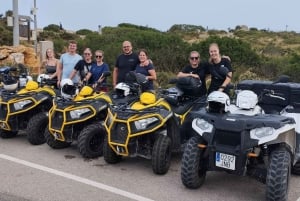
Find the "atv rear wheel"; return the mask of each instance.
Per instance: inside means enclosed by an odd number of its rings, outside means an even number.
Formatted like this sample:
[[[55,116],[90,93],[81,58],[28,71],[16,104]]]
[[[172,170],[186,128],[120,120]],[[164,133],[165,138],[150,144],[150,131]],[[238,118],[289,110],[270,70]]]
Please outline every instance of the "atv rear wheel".
[[[157,174],[164,174],[168,172],[171,162],[171,149],[172,145],[171,140],[169,136],[161,135],[159,135],[155,141],[153,146],[152,157],[152,168],[154,173]]]
[[[26,134],[27,132],[27,138],[29,142],[33,145],[39,145],[45,143],[46,141],[44,134],[45,129],[47,126],[48,122],[48,118],[46,114],[44,113],[39,113],[37,114],[31,118],[30,119],[27,125]]]
[[[56,149],[60,149],[64,148],[69,147],[71,143],[70,142],[66,142],[55,140],[54,136],[51,134],[48,128],[46,128],[45,131],[45,136],[46,142],[51,148]]]
[[[89,125],[82,130],[78,137],[78,145],[79,151],[83,157],[88,158],[95,158],[103,155],[103,149],[104,137],[107,135],[105,130],[103,126],[99,123],[96,123]]]
[[[11,138],[15,137],[18,133],[18,131],[9,131],[0,129],[0,137],[3,138]]]
[[[109,145],[108,142],[108,136],[106,135],[104,140],[103,149],[103,156],[105,161],[110,164],[115,164],[121,161],[122,157],[121,155],[117,155],[112,149]]]
[[[198,147],[198,144],[202,142],[201,141],[200,137],[196,136],[194,136],[189,139],[187,143],[182,157],[181,170],[181,178],[182,182],[187,188],[194,189],[198,188],[204,183],[206,175],[205,162],[203,158],[203,154],[204,150]]]
[[[273,151],[272,151],[270,155],[269,162],[268,171],[266,181],[266,200],[268,201],[275,200],[286,201],[288,196],[288,191],[290,174],[291,166],[291,156],[289,152],[285,149],[277,149]]]

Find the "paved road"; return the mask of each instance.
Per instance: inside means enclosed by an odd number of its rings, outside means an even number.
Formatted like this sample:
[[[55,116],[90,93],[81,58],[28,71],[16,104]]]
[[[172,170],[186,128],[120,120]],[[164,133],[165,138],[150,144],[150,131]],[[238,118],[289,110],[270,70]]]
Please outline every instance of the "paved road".
[[[15,138],[11,139],[0,139],[0,201],[121,201],[134,200],[149,201],[153,200],[160,201],[187,201],[191,200],[204,201],[260,201],[264,200],[264,194],[265,186],[252,178],[235,176],[220,172],[209,172],[207,176],[206,181],[201,189],[193,190],[186,189],[181,183],[180,176],[180,154],[174,157],[172,163],[171,168],[166,175],[160,176],[153,174],[151,167],[151,162],[145,159],[129,158],[116,165],[109,165],[101,158],[90,160],[83,159],[80,155],[75,144],[68,148],[60,150],[53,150],[46,144],[38,146],[33,146],[28,143],[25,135],[19,135]],[[296,201],[300,196],[300,177],[292,176],[290,182],[289,201]]]

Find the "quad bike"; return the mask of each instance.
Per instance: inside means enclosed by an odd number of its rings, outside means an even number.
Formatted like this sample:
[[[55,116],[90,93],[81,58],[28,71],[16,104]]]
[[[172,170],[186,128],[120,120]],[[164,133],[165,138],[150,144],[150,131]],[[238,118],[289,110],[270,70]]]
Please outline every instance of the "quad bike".
[[[49,112],[49,124],[45,132],[46,141],[49,146],[55,149],[68,147],[73,141],[77,140],[77,144],[79,151],[84,158],[94,158],[103,155],[103,148],[104,136],[106,136],[106,131],[102,124],[106,116],[109,105],[122,106],[137,100],[139,92],[137,89],[140,84],[134,80],[127,80],[127,82],[119,83],[111,93],[106,93],[100,90],[108,86],[100,84],[93,89],[89,86],[84,86],[81,90],[79,86],[72,86],[72,81],[66,80],[66,85],[61,89],[62,96],[58,96],[54,99],[52,108]],[[110,72],[106,72],[102,75],[105,77],[110,76]]]
[[[3,82],[4,83],[3,90],[1,94],[0,103],[0,136],[3,138],[11,138],[17,135],[20,130],[26,130],[27,136],[28,141],[33,145],[37,145],[41,144],[45,142],[43,131],[47,124],[47,113],[52,105],[52,99],[55,95],[55,91],[51,87],[47,86],[39,86],[37,82],[29,79],[24,87],[20,86],[20,82],[24,82],[20,79],[26,77],[22,75],[19,79],[11,76],[6,76]]]
[[[181,170],[181,178],[182,182],[186,187],[194,189],[203,185],[207,171],[224,171],[230,174],[254,176],[253,177],[266,184],[266,200],[287,200],[289,179],[291,170],[298,160],[296,153],[296,122],[293,118],[277,114],[265,114],[263,110],[256,110],[256,114],[252,113],[258,102],[258,98],[253,98],[253,94],[257,96],[255,93],[247,93],[252,97],[241,96],[244,100],[236,100],[236,104],[232,106],[229,98],[226,94],[217,91],[211,93],[208,97],[208,106],[192,113],[193,118],[192,127],[198,135],[190,138],[185,148],[182,159]],[[241,107],[243,102],[246,106]],[[247,105],[247,100],[250,101]]]
[[[71,79],[63,79],[61,85],[61,96],[57,96],[53,101],[53,106],[49,111],[48,128],[46,129],[44,134],[48,145],[52,148],[57,149],[68,147],[73,141],[77,141],[77,144],[79,151],[84,158],[94,158],[102,155],[103,147],[102,149],[105,134],[105,130],[102,125],[102,123],[106,117],[107,113],[108,104],[112,103],[110,96],[104,92],[95,92],[93,88],[86,85],[84,86],[74,85]],[[110,72],[106,72],[102,75],[106,77],[110,75]]]
[[[107,117],[104,124],[108,134],[105,139],[103,155],[106,162],[113,164],[121,161],[122,157],[143,157],[152,161],[152,169],[155,174],[166,174],[170,165],[172,151],[178,151],[181,147],[181,137],[179,129],[187,113],[199,102],[203,102],[203,98],[192,95],[199,89],[201,83],[189,78],[181,78],[176,81],[178,86],[161,91],[161,97],[157,98],[152,92],[142,92],[138,101],[127,105],[112,107],[109,109]],[[196,83],[195,88],[189,88],[192,83]],[[179,83],[183,83],[186,88],[182,87]],[[141,76],[140,79],[146,78]]]
[[[295,174],[300,175],[300,103],[299,99],[300,95],[300,83],[289,82],[289,76],[281,75],[275,82],[269,81],[249,80],[245,80],[237,84],[237,90],[244,90],[246,89],[251,90],[256,93],[259,97],[258,101],[258,105],[262,108],[265,113],[274,114],[280,114],[280,115],[294,118],[296,125],[295,132],[296,130],[296,150],[295,157],[297,162],[292,168],[292,173]]]

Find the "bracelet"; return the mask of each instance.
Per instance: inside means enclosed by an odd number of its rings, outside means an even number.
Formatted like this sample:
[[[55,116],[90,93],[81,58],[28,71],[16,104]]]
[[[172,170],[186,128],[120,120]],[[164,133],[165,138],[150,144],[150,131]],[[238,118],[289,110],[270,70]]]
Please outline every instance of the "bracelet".
[[[227,87],[225,86],[220,86],[219,88],[225,89]]]

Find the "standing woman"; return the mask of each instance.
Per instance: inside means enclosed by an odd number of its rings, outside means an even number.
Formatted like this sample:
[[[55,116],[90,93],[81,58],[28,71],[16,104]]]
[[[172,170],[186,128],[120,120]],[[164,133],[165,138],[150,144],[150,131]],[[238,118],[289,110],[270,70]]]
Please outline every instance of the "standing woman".
[[[210,54],[209,63],[209,69],[211,76],[211,82],[210,86],[208,90],[208,94],[212,92],[213,91],[222,91],[228,94],[229,94],[229,89],[228,84],[230,84],[232,76],[232,69],[230,61],[228,58],[221,57],[218,45],[216,43],[212,43],[209,47],[209,56]]]
[[[101,76],[103,73],[109,71],[109,67],[108,64],[103,61],[104,57],[104,51],[100,50],[96,50],[95,53],[96,62],[92,64],[91,70],[90,71],[83,80],[86,81],[87,81],[93,85],[93,87],[94,89],[97,85],[97,83],[106,83],[106,78]],[[106,91],[108,90],[107,87],[103,87],[102,90],[102,91]]]
[[[56,78],[57,76],[56,69],[57,69],[59,64],[59,60],[55,58],[55,54],[53,49],[52,48],[48,48],[46,51],[46,60],[42,62],[42,66],[44,70],[45,68],[45,74],[49,75],[50,79]],[[41,73],[40,71],[39,74]]]
[[[146,50],[145,49],[141,49],[138,53],[138,57],[140,62],[136,67],[135,71],[136,73],[140,73],[146,76],[146,78],[148,81],[147,85],[143,87],[142,91],[150,90],[154,90],[154,86],[153,81],[157,79],[156,72],[154,68],[153,63],[148,60],[148,54]]]

